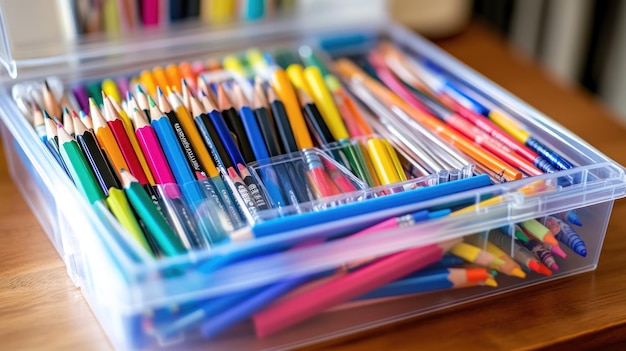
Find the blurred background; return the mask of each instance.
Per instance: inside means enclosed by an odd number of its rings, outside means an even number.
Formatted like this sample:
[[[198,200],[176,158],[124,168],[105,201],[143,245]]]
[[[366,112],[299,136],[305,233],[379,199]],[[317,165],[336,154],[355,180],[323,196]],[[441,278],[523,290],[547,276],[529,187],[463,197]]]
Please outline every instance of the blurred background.
[[[609,107],[619,114],[626,123],[626,38],[626,2],[618,0],[418,0],[389,0],[390,11],[393,17],[430,37],[453,35],[462,29],[467,20],[479,21],[501,35],[512,47],[519,54],[542,65],[554,78],[564,84],[572,84],[577,85],[595,95]],[[439,24],[441,31],[431,32],[433,25],[427,25],[419,13],[430,6],[438,7],[440,11],[448,13],[446,18],[440,18],[446,25]]]
[[[141,6],[145,0],[0,0],[7,32],[10,38],[14,57],[23,52],[24,56],[33,55],[31,48],[40,47],[43,40],[47,43],[45,56],[68,50],[63,44],[103,32],[107,40],[126,35],[129,31],[154,30],[171,30],[171,25],[196,25],[200,24],[220,25],[261,20],[272,21],[276,16],[308,17],[312,14],[324,14],[320,17],[327,23],[338,16],[344,18],[387,16],[431,38],[452,36],[462,31],[470,21],[480,21],[500,34],[519,54],[544,66],[549,73],[564,84],[575,84],[594,94],[626,121],[626,81],[626,39],[626,5],[624,1],[616,0],[262,0],[263,9],[251,8],[252,0],[158,0],[162,10],[156,22],[148,23],[142,16]]]
[[[472,6],[474,15],[502,35],[524,54],[542,63],[551,73],[566,83],[576,83],[598,96],[626,120],[626,39],[626,2],[617,0],[474,0]]]

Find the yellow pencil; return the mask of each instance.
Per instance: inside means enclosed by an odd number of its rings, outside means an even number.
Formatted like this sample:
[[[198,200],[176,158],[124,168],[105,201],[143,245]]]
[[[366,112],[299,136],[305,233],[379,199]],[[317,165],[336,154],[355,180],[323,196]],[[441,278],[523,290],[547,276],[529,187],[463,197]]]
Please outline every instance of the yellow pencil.
[[[371,138],[366,143],[367,149],[375,169],[376,174],[382,185],[392,184],[401,181],[391,158],[383,141],[377,138]]]
[[[316,67],[312,66],[304,69],[304,76],[310,89],[311,95],[323,118],[335,139],[340,140],[349,138],[349,134],[345,126],[334,100],[322,76],[320,70]]]
[[[117,103],[121,103],[121,97],[116,82],[111,79],[106,79],[102,80],[101,86],[102,90]]]
[[[111,211],[120,223],[139,245],[143,247],[147,252],[152,254],[149,244],[148,244],[139,224],[137,221],[127,200],[123,190],[114,188],[110,188],[108,197],[107,197],[106,202]]]
[[[139,78],[143,86],[147,91],[148,94],[155,98],[157,93],[157,86],[151,71],[147,70],[143,70],[140,74]]]
[[[200,163],[206,172],[208,177],[211,178],[219,175],[219,173],[212,158],[199,133],[195,125],[193,118],[178,96],[169,89],[167,91],[170,104],[172,109],[176,114],[182,126],[182,127],[193,147]],[[163,101],[167,101],[164,98]]]
[[[299,105],[297,96],[285,71],[281,69],[277,69],[274,73],[272,78],[271,85],[281,101],[283,102],[291,128],[293,132],[296,143],[299,149],[313,148],[313,143],[305,122],[300,105]]]

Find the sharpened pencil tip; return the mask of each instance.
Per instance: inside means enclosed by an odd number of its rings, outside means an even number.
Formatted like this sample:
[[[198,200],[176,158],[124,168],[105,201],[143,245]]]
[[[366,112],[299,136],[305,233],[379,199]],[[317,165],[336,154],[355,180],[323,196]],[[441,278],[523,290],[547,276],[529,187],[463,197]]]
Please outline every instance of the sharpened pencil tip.
[[[518,267],[514,267],[516,268],[513,268],[510,274],[512,276],[519,277],[517,278],[522,278],[522,279],[526,277],[526,273],[521,270],[522,269]]]
[[[492,277],[488,277],[484,282],[486,286],[495,287],[499,286],[498,285],[496,280]]]

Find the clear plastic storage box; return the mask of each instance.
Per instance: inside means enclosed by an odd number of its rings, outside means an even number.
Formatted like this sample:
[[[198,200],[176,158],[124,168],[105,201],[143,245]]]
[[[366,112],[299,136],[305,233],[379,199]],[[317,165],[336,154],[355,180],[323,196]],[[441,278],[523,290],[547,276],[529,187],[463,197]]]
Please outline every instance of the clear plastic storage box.
[[[626,178],[622,167],[555,122],[450,57],[425,39],[374,14],[361,18],[328,22],[313,14],[306,19],[286,18],[218,29],[196,28],[176,28],[172,32],[126,38],[106,43],[82,43],[60,54],[36,58],[11,57],[10,39],[6,36],[2,61],[6,68],[0,88],[0,110],[2,138],[12,177],[67,266],[68,274],[82,293],[116,349],[197,347],[228,350],[289,348],[310,344],[423,314],[594,269],[597,265],[614,201],[626,193]],[[405,191],[377,198],[369,195],[381,189],[369,189],[342,168],[357,186],[356,192],[309,204],[315,211],[293,215],[286,225],[294,225],[292,230],[282,228],[279,234],[262,236],[173,257],[151,260],[139,254],[121,226],[103,205],[90,205],[51,156],[13,100],[10,91],[15,84],[57,76],[66,84],[131,72],[184,59],[216,58],[251,47],[262,49],[296,48],[303,43],[322,48],[327,42],[356,42],[360,45],[341,44],[342,51],[330,50],[329,56],[360,53],[382,38],[431,61],[525,125],[532,134],[577,166],[571,169],[489,186],[483,176],[471,177],[467,191],[458,192],[454,181],[442,182],[435,173],[401,185]],[[464,238],[480,247],[486,245],[485,237],[513,224],[533,220],[544,221],[548,216],[575,210],[584,226],[575,228],[587,246],[586,258],[567,250],[568,259],[558,260],[559,269],[549,276],[529,272],[524,279],[498,274],[497,287],[479,286],[410,295],[383,300],[351,299],[267,337],[257,337],[250,318],[243,318],[228,329],[206,338],[212,317],[231,318],[225,313],[276,288],[285,294],[311,280],[322,279],[331,272],[350,272],[373,259],[447,240]],[[426,209],[445,208],[452,204],[478,205],[467,213],[425,221],[416,225],[353,238],[338,238],[348,228],[363,228],[387,218]],[[481,200],[493,196],[501,196],[496,204],[481,207]],[[539,184],[542,190],[526,195],[523,190]],[[250,167],[257,176],[263,173],[264,164]],[[562,179],[574,180],[564,187]],[[263,229],[272,232],[267,220]],[[511,244],[509,254],[516,250]]]

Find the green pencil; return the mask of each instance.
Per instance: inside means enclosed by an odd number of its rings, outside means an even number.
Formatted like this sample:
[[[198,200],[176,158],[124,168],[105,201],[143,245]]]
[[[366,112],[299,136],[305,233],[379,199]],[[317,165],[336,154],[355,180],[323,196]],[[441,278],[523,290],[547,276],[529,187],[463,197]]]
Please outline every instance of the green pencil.
[[[155,239],[159,247],[166,256],[173,256],[187,252],[184,247],[163,216],[158,210],[144,189],[137,180],[127,171],[123,169],[120,172],[122,184],[129,201],[149,231]]]
[[[59,150],[62,158],[76,185],[92,204],[101,201],[105,200],[104,194],[89,163],[82,152],[77,142],[66,131],[60,123],[57,127]]]

